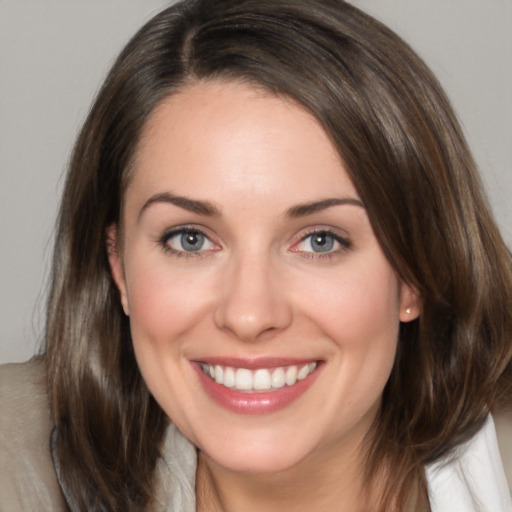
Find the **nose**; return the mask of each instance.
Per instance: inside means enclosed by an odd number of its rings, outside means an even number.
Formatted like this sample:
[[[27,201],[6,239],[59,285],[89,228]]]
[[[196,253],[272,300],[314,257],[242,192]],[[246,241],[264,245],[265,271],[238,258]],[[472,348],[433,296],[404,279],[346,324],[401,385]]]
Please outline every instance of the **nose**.
[[[286,329],[291,323],[293,314],[292,305],[286,296],[285,288],[279,276],[279,269],[272,266],[268,255],[253,255],[245,257],[242,256],[229,263],[229,269],[224,273],[225,278],[215,312],[215,322],[218,328],[229,332],[241,340],[247,342],[256,341]]]

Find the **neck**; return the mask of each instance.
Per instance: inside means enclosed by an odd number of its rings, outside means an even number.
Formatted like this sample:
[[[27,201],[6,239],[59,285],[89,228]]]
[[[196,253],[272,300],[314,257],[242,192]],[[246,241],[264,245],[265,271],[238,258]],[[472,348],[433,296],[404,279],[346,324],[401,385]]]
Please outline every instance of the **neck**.
[[[197,505],[198,512],[248,512],[265,510],[266,512],[283,511],[298,512],[315,510],[320,511],[357,512],[369,509],[368,496],[364,488],[361,468],[362,464],[357,450],[347,453],[343,461],[330,450],[326,450],[325,456],[302,462],[292,469],[273,474],[253,474],[234,472],[220,466],[203,453],[199,454],[196,485]]]

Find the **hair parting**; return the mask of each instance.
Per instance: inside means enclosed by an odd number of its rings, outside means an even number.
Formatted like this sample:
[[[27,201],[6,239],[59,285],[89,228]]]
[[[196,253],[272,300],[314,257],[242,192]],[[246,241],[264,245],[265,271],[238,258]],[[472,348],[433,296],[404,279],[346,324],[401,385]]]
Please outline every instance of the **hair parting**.
[[[366,474],[368,485],[373,483],[380,494],[381,511],[408,510],[418,503],[429,511],[425,467],[471,437],[479,429],[489,411],[512,399],[512,259],[495,225],[464,137],[446,96],[433,75],[408,46],[387,28],[351,5],[339,0],[186,0],[173,5],[148,22],[127,45],[115,63],[97,97],[78,138],[71,158],[58,220],[46,324],[46,355],[49,391],[56,431],[53,454],[60,468],[60,478],[71,510],[145,510],[152,501],[155,468],[169,420],[147,390],[135,360],[129,326],[110,272],[107,255],[109,226],[119,225],[123,194],[136,167],[137,150],[151,115],[165,98],[196,81],[243,81],[294,101],[315,115],[335,145],[368,212],[374,231],[387,257],[401,279],[415,287],[422,298],[420,319],[401,325],[396,363],[384,392],[380,414],[368,437]]]

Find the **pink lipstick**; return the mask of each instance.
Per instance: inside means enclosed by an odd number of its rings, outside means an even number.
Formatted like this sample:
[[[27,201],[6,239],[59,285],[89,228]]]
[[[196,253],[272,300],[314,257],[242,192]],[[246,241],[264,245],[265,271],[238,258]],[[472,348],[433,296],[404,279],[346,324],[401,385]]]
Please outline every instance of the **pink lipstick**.
[[[245,360],[230,358],[208,358],[208,361],[195,361],[193,365],[202,386],[206,393],[220,406],[238,414],[268,414],[284,408],[304,394],[313,383],[321,370],[321,362],[314,360],[294,360],[279,358],[268,358],[253,360]]]

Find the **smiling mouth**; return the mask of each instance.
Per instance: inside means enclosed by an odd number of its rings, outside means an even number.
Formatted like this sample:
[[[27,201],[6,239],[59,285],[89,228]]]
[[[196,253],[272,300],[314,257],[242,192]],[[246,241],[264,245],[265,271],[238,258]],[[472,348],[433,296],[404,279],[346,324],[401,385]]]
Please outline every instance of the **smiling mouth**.
[[[230,389],[248,393],[255,392],[263,392],[276,391],[282,388],[294,386],[298,382],[304,379],[317,369],[317,361],[299,365],[291,365],[273,368],[263,368],[252,370],[245,368],[237,368],[228,366],[216,365],[205,363],[199,363],[203,373],[216,383]]]

